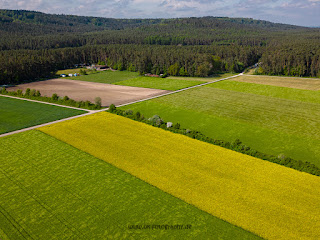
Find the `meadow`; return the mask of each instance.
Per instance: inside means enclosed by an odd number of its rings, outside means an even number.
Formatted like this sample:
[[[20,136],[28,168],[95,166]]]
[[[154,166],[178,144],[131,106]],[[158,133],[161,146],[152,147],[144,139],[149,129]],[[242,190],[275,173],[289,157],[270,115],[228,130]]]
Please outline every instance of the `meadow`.
[[[196,80],[190,80],[174,79],[164,78],[150,77],[142,76],[133,79],[122,81],[113,84],[119,85],[136,87],[151,88],[165,90],[171,90],[173,91],[189,87],[200,84],[202,83]]]
[[[100,113],[40,128],[39,130],[109,163],[186,202],[217,217],[267,239],[319,239],[320,235],[319,225],[320,217],[319,203],[320,199],[320,178],[315,176],[245,155],[213,145],[192,139],[182,135],[176,134],[119,116],[108,113]]]
[[[0,134],[17,130],[53,121],[85,113],[85,111],[77,110],[44,104],[40,103],[32,102],[0,96]]]
[[[16,240],[25,239],[155,239],[259,239],[257,236],[211,215],[166,193],[111,165],[37,130],[33,130],[0,139],[0,236],[2,240],[12,239]],[[177,225],[191,226],[191,228],[178,230],[142,229],[129,229],[130,225]]]
[[[200,84],[204,82],[212,81],[227,77],[234,75],[230,73],[216,75],[212,77],[205,78],[187,77],[176,77],[160,78],[154,77],[140,76],[137,72],[121,71],[112,71],[108,70],[108,71],[97,72],[86,75],[83,75],[75,77],[67,77],[66,79],[78,80],[85,81],[103,83],[119,85],[136,87],[151,88],[163,90],[169,90],[173,91],[192,86]]]
[[[246,82],[250,83],[263,84],[267,85],[284,87],[301,89],[308,90],[312,90],[316,91],[320,90],[320,79],[318,78],[308,78],[294,77],[272,76],[249,75],[248,75],[244,75],[234,80],[236,80],[240,82]]]
[[[276,86],[259,84],[249,83],[236,81],[239,79],[235,77],[233,81],[230,80],[208,85],[210,87],[227,90],[258,95],[276,98],[289,99],[287,100],[299,101],[303,102],[320,104],[320,91],[312,91],[308,90]]]
[[[168,77],[171,79],[182,80],[189,80],[194,81],[207,82],[216,80],[229,77],[236,75],[235,73],[222,73],[220,74],[215,74],[211,76],[207,77],[194,77],[176,76],[172,76]]]
[[[76,69],[69,69],[61,70],[57,71],[56,75],[66,74],[67,75],[69,74],[80,73],[80,71],[81,69],[83,70],[87,70],[83,68],[75,68]]]
[[[320,165],[320,112],[320,96],[318,92],[305,90],[232,81],[228,80],[212,84],[202,87],[136,104],[123,107],[123,109],[130,109],[141,112],[146,117],[150,117],[156,114],[161,116],[166,121],[179,122],[183,128],[188,128],[199,131],[208,136],[217,139],[232,141],[239,139],[245,144],[261,152],[275,155],[284,154],[295,159]]]
[[[118,82],[135,78],[139,77],[139,75],[137,72],[121,71],[115,71],[108,70],[104,71],[99,71],[86,75],[82,75],[75,77],[67,77],[66,79],[78,80],[92,82],[103,83],[112,84]]]

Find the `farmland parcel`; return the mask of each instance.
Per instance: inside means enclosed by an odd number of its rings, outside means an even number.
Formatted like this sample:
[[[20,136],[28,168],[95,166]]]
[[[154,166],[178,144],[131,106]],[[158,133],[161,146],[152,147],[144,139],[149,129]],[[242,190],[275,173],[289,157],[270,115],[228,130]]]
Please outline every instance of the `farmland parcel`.
[[[308,90],[316,90],[314,91],[320,90],[320,79],[310,78],[287,77],[273,76],[269,76],[249,75],[244,75],[234,80],[241,82],[253,83],[260,84],[276,86],[294,88]]]
[[[68,79],[69,79],[92,82],[103,83],[111,84],[122,81],[132,79],[140,76],[139,75],[137,72],[121,71],[104,71],[102,72],[98,72],[91,74],[78,76],[76,77],[68,77]]]
[[[143,76],[141,77],[115,83],[117,85],[129,86],[140,87],[157,89],[170,90],[174,91],[177,90],[189,87],[200,84],[202,83],[198,81],[187,80],[173,79],[164,78],[148,77]]]
[[[135,111],[139,111],[148,118],[156,114],[161,116],[165,121],[179,122],[183,128],[198,130],[207,136],[222,140],[233,141],[238,138],[245,144],[259,151],[270,154],[278,155],[282,153],[297,160],[308,161],[320,166],[320,92],[314,91],[238,82],[229,80],[212,84],[206,86],[132,105],[124,107],[124,109],[131,109]]]
[[[0,97],[0,134],[17,130],[57,120],[85,113],[85,111],[77,110],[44,104],[5,97]]]
[[[113,165],[211,214],[268,239],[318,239],[320,235],[319,225],[320,219],[320,210],[319,206],[320,196],[320,178],[312,175],[300,172],[245,155],[192,139],[185,136],[175,134],[138,122],[119,116],[106,113],[97,114],[41,128],[40,130]]]
[[[111,104],[121,104],[130,102],[141,99],[147,98],[153,96],[162,94],[168,92],[163,90],[150,89],[134,87],[122,86],[101,83],[80,81],[64,79],[55,79],[51,80],[22,84],[8,89],[8,91],[12,90],[15,91],[18,89],[26,90],[28,88],[33,89],[40,90],[42,95],[52,96],[53,93],[57,93],[61,97],[67,96],[77,101],[89,101],[94,102],[96,97],[100,97],[102,100],[102,105],[107,106]]]
[[[181,77],[171,77],[166,78],[152,77],[140,76],[137,72],[119,71],[105,71],[92,74],[79,76],[80,77],[70,77],[69,79],[85,81],[111,84],[127,86],[149,88],[167,90],[172,90],[172,91],[196,85],[201,84],[201,82],[206,82],[216,80],[234,75],[229,73],[225,74],[221,74],[208,78]]]
[[[4,240],[37,239],[45,240],[52,239],[173,239],[181,238],[186,239],[258,239],[255,235],[212,216],[114,167],[107,163],[43,133],[33,130],[0,139],[0,239]],[[133,225],[147,226],[152,225],[191,225],[191,228],[179,230],[140,229],[129,229]]]

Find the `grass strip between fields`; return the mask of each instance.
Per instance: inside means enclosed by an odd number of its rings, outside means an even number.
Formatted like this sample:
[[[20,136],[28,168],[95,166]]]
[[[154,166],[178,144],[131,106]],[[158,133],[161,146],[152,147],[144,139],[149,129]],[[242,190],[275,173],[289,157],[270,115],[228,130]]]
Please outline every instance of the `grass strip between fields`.
[[[39,239],[43,240],[52,239],[210,239],[259,239],[257,236],[242,229],[210,215],[158,189],[107,163],[37,130],[33,130],[0,139],[0,239]],[[191,225],[189,229],[129,229],[131,225],[147,226],[168,225],[173,227],[178,224],[186,226]]]
[[[174,79],[167,78],[149,77],[142,76],[140,77],[128,80],[117,82],[113,84],[118,85],[137,87],[151,88],[165,90],[169,90],[173,91],[193,86],[201,84],[201,82],[196,80],[194,81],[190,80]]]
[[[120,71],[111,71],[106,71],[98,72],[90,74],[73,77],[67,77],[66,79],[78,80],[85,81],[103,83],[119,85],[137,87],[149,88],[165,90],[169,90],[173,91],[197,85],[202,83],[221,79],[227,77],[233,76],[235,74],[229,73],[218,74],[214,76],[205,78],[187,77],[172,77],[164,78],[156,77],[140,76],[138,72]]]
[[[139,73],[135,72],[123,71],[116,71],[106,70],[108,71],[104,71],[92,73],[87,75],[83,75],[75,77],[67,77],[66,79],[78,80],[83,81],[94,82],[112,84],[117,82],[131,79],[139,77]]]
[[[320,239],[320,178],[219,147],[195,140],[122,117],[103,112],[74,120],[40,128],[40,130],[109,163],[213,215],[245,229],[267,239]]]

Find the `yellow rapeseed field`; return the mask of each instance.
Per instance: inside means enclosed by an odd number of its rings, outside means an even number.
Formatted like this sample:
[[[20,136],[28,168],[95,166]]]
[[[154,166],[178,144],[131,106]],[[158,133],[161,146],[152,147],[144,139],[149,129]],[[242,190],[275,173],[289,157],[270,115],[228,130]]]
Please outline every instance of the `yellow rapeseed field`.
[[[211,214],[243,228],[267,239],[320,239],[320,177],[315,176],[278,165],[180,135],[169,132],[119,116],[104,112],[40,128],[40,130],[113,165]]]

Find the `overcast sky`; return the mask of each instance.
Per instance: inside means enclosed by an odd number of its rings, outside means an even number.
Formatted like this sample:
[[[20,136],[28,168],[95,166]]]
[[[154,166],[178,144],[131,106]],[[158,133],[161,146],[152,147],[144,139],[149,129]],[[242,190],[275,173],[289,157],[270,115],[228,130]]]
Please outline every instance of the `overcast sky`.
[[[224,1],[216,0],[0,0],[0,9],[20,9],[41,11],[46,13],[65,14],[118,18],[165,18],[211,16],[244,17],[259,19],[304,26],[320,26],[320,0],[228,0]]]

